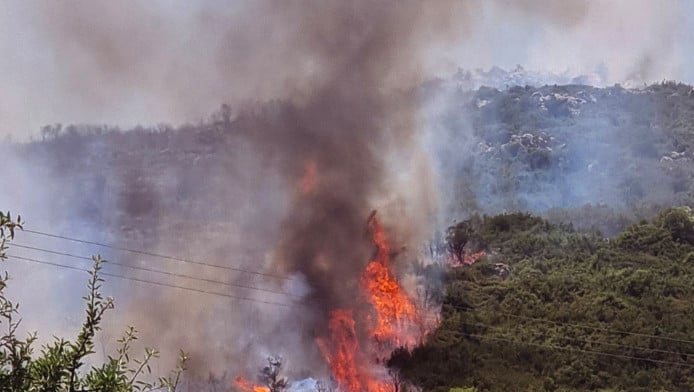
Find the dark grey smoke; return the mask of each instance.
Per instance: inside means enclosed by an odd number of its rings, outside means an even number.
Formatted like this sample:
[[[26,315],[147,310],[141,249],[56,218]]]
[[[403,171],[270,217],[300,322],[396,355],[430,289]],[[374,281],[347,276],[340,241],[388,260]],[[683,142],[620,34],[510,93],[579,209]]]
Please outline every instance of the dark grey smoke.
[[[136,324],[145,335],[142,340],[167,349],[181,346],[194,354],[193,373],[218,372],[248,366],[250,371],[276,350],[290,359],[290,371],[325,370],[312,341],[326,325],[327,309],[348,304],[355,299],[357,279],[373,249],[365,229],[369,212],[377,208],[397,244],[415,243],[429,235],[440,188],[434,179],[421,143],[420,103],[415,90],[440,60],[433,48],[448,50],[463,42],[457,65],[493,63],[498,53],[527,47],[512,32],[531,32],[532,44],[543,43],[535,23],[547,24],[552,32],[563,30],[580,42],[594,42],[586,37],[586,15],[600,14],[600,7],[537,1],[509,2],[451,2],[339,1],[312,2],[242,2],[231,5],[210,1],[199,3],[135,2],[20,3],[6,19],[19,27],[32,22],[27,32],[19,28],[13,37],[36,51],[20,53],[11,61],[15,94],[0,95],[0,113],[12,113],[10,123],[92,121],[131,124],[154,118],[194,121],[224,101],[232,103],[232,114],[219,122],[184,127],[176,134],[164,126],[156,132],[113,133],[56,140],[59,157],[27,147],[21,166],[51,168],[41,173],[32,170],[21,191],[8,198],[8,205],[35,190],[39,195],[31,206],[51,204],[54,199],[67,201],[44,222],[55,231],[72,229],[72,225],[54,225],[50,222],[77,217],[80,223],[76,236],[137,246],[162,253],[293,277],[293,281],[257,278],[205,268],[168,264],[156,259],[142,259],[113,252],[106,257],[208,277],[217,277],[306,295],[303,307],[283,309],[125,282],[113,284],[120,304],[108,332],[112,337],[128,323]],[[315,184],[309,191],[301,191],[302,177],[315,164]],[[271,301],[287,300],[281,295],[243,291],[244,296]],[[41,77],[21,78],[26,63],[41,69]],[[547,60],[528,48],[517,62]],[[661,53],[656,40],[653,47],[634,52]],[[32,208],[23,215],[41,214],[44,209]],[[640,67],[652,78],[655,66]],[[231,290],[194,283],[207,290]]]
[[[378,209],[390,230],[401,242],[419,240],[431,222],[436,190],[429,178],[427,161],[418,142],[418,103],[413,89],[425,79],[419,58],[429,43],[452,36],[465,18],[466,6],[453,2],[424,3],[327,1],[308,5],[296,2],[251,2],[229,8],[222,6],[196,10],[195,23],[212,42],[190,42],[193,58],[196,44],[214,50],[216,82],[208,87],[244,94],[234,108],[234,115],[200,133],[188,133],[192,139],[219,132],[234,133],[225,137],[226,145],[214,144],[182,154],[196,156],[171,178],[160,162],[167,162],[171,146],[155,135],[135,139],[115,132],[85,138],[114,144],[89,170],[113,170],[93,186],[108,200],[113,214],[101,215],[98,206],[79,211],[79,216],[91,222],[95,231],[107,227],[123,243],[216,264],[231,265],[289,277],[304,284],[255,278],[254,285],[307,294],[301,306],[290,309],[260,307],[251,303],[237,307],[214,297],[121,282],[115,285],[128,293],[125,317],[116,315],[108,332],[112,335],[131,321],[159,345],[184,347],[193,353],[193,374],[248,366],[252,370],[272,350],[304,360],[294,365],[299,370],[318,365],[318,371],[324,370],[313,340],[325,332],[330,308],[349,305],[358,295],[358,279],[374,248],[365,227],[370,211]],[[166,29],[148,4],[139,4],[128,13],[87,3],[73,10],[50,4],[34,9],[64,57],[74,65],[74,72],[61,81],[91,105],[107,104],[101,89],[115,89],[125,93],[140,87],[162,89],[172,105],[185,109],[201,103],[175,80],[169,85],[151,86],[146,65],[166,55]],[[219,275],[219,271],[113,254],[115,259],[174,269],[182,273],[207,277]],[[65,130],[67,136],[53,142],[70,148],[72,158],[88,152],[96,145]],[[203,216],[193,216],[185,209],[193,194],[212,202]],[[243,294],[263,301],[292,302],[285,296],[250,291]],[[301,190],[307,167],[316,167],[314,185]],[[159,151],[159,159],[154,161],[137,151]],[[171,77],[195,80],[182,69]],[[248,275],[230,276],[232,282],[248,282]],[[97,80],[107,74],[108,84],[97,87]],[[270,97],[279,99],[266,103],[252,102]],[[206,167],[207,172],[196,172],[195,165]],[[216,231],[204,223],[220,224]],[[178,139],[187,137],[184,129]]]

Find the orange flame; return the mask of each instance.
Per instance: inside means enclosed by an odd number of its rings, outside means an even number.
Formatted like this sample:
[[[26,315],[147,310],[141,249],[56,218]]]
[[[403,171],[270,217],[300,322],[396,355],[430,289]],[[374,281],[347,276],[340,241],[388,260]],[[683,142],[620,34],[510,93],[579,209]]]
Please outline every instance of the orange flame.
[[[374,214],[369,220],[369,224],[377,250],[375,258],[369,262],[362,277],[362,285],[369,301],[375,310],[376,316],[375,326],[373,328],[372,335],[378,342],[389,342],[397,345],[415,343],[411,341],[403,342],[401,338],[399,328],[404,323],[408,322],[413,323],[417,318],[417,312],[416,308],[396,280],[389,269],[391,251],[385,237],[385,231]]]
[[[270,392],[270,389],[268,387],[257,385],[255,385],[241,376],[237,376],[234,381],[237,388],[243,392]]]
[[[457,259],[453,258],[449,258],[448,263],[451,267],[460,267],[464,265],[468,266],[473,264],[477,262],[480,258],[486,255],[486,252],[483,250],[475,253],[471,253],[466,250],[464,251],[462,261],[458,261]]]
[[[355,320],[354,311],[347,309],[337,309],[332,311],[328,327],[330,332],[329,339],[318,338],[316,342],[326,360],[341,392],[393,392],[394,388],[383,376],[379,377],[371,365],[377,357],[382,356],[398,345],[415,343],[416,330],[408,327],[413,326],[420,318],[416,307],[399,284],[390,270],[391,251],[386,238],[384,230],[374,213],[368,220],[376,250],[375,256],[367,265],[361,279],[361,286],[368,302],[372,307],[375,314],[375,321],[367,318],[369,322],[362,325],[359,318]],[[368,347],[360,347],[359,332],[369,337]]]
[[[332,312],[329,324],[329,329],[331,334],[332,350],[328,348],[324,340],[320,339],[317,341],[319,346],[331,369],[333,376],[340,387],[348,391],[362,391],[362,384],[357,366],[356,356],[358,355],[359,345],[356,334],[356,324],[351,311],[344,309],[337,309]]]
[[[329,366],[340,391],[351,392],[393,392],[392,386],[373,377],[363,366],[363,360],[357,337],[356,323],[351,310],[344,309],[337,309],[332,312],[329,324],[331,348],[324,339],[317,339],[317,343]]]

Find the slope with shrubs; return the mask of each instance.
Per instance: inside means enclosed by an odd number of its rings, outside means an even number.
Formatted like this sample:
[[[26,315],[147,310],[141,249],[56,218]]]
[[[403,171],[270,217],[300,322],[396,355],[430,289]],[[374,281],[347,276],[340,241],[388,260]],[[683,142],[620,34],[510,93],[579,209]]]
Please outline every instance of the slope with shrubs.
[[[694,220],[689,208],[673,208],[661,212],[653,221],[643,221],[628,228],[614,238],[606,239],[594,233],[577,232],[571,225],[555,225],[537,217],[518,213],[487,217],[475,217],[450,228],[451,247],[463,245],[470,250],[487,249],[488,255],[470,267],[452,269],[445,276],[447,293],[443,302],[443,318],[440,326],[423,345],[411,351],[397,350],[389,364],[410,381],[428,391],[445,391],[454,387],[472,387],[479,391],[694,391],[694,287]]]

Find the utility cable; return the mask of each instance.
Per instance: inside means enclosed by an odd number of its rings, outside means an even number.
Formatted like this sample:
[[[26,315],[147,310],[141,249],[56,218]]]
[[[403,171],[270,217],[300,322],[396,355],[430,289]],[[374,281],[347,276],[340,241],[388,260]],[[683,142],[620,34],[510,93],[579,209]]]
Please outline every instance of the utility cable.
[[[278,302],[268,301],[247,297],[240,296],[188,287],[172,284],[159,282],[123,275],[100,271],[100,275],[149,284],[165,287],[174,288],[212,295],[233,299],[286,307],[307,306],[299,303],[290,304]],[[28,262],[46,265],[78,271],[90,272],[93,270],[68,265],[41,260],[32,258],[8,254],[7,257],[13,259]]]
[[[74,242],[96,246],[115,250],[125,252],[164,259],[166,260],[215,268],[263,276],[286,280],[297,280],[294,278],[288,277],[235,267],[221,265],[176,257],[147,251],[118,246],[92,241],[66,236],[28,229],[24,228],[22,231],[27,233]]]
[[[551,345],[535,343],[511,339],[497,338],[474,334],[463,333],[463,335],[483,340],[496,341],[515,344],[539,347],[556,350],[560,350],[588,354],[606,356],[610,357],[648,362],[683,367],[694,368],[694,364],[689,364],[677,362],[638,357],[626,355],[610,353],[599,351],[587,350]]]
[[[674,355],[683,356],[681,355],[689,356],[694,355],[694,353],[684,352],[678,352],[658,349],[636,346],[621,344],[618,343],[602,342],[594,340],[589,340],[581,339],[565,336],[559,336],[560,339],[582,343],[594,344],[614,347],[619,348],[631,349],[647,351],[664,354]],[[487,324],[474,322],[467,322],[463,321],[462,324],[471,326],[487,328],[503,332],[503,328]],[[508,332],[516,332],[514,331],[508,330]],[[694,366],[694,363],[690,364]]]
[[[302,296],[283,291],[279,291],[252,286],[243,285],[226,281],[199,277],[157,269],[146,267],[136,266],[131,264],[109,261],[107,265],[115,265],[126,268],[143,271],[162,274],[173,277],[202,281],[208,283],[220,284],[226,286],[260,291],[274,294],[290,296],[290,297],[301,298]],[[69,257],[81,260],[85,260],[92,261],[91,257],[82,256],[69,253],[42,248],[24,245],[12,242],[11,246],[14,247],[42,252],[62,256]]]
[[[558,325],[581,328],[612,333],[644,337],[688,344],[694,344],[694,341],[690,340],[673,338],[664,336],[618,330],[600,327],[596,327],[580,324],[563,322],[540,318],[526,316],[516,315],[512,313],[495,310],[492,311],[495,313],[515,318],[529,320]],[[447,306],[458,310],[469,311],[476,311],[477,309],[473,307],[465,306],[448,305],[444,304],[443,307]]]

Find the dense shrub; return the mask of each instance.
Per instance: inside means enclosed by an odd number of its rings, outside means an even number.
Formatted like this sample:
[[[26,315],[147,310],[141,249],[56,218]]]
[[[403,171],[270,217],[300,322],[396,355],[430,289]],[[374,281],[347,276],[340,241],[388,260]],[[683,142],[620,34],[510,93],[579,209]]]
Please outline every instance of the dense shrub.
[[[466,238],[476,238],[487,246],[487,256],[471,266],[450,269],[446,278],[447,289],[442,306],[443,321],[422,346],[396,353],[398,366],[403,376],[426,391],[444,391],[462,386],[475,387],[479,391],[584,391],[588,390],[637,391],[690,391],[694,385],[694,321],[690,316],[694,311],[693,263],[694,246],[687,240],[691,227],[691,215],[688,209],[676,208],[664,211],[652,220],[633,225],[612,239],[605,239],[593,233],[577,232],[569,225],[555,225],[528,214],[507,214],[490,217],[475,217],[454,227],[465,228]],[[498,263],[506,264],[512,273],[499,274]]]

